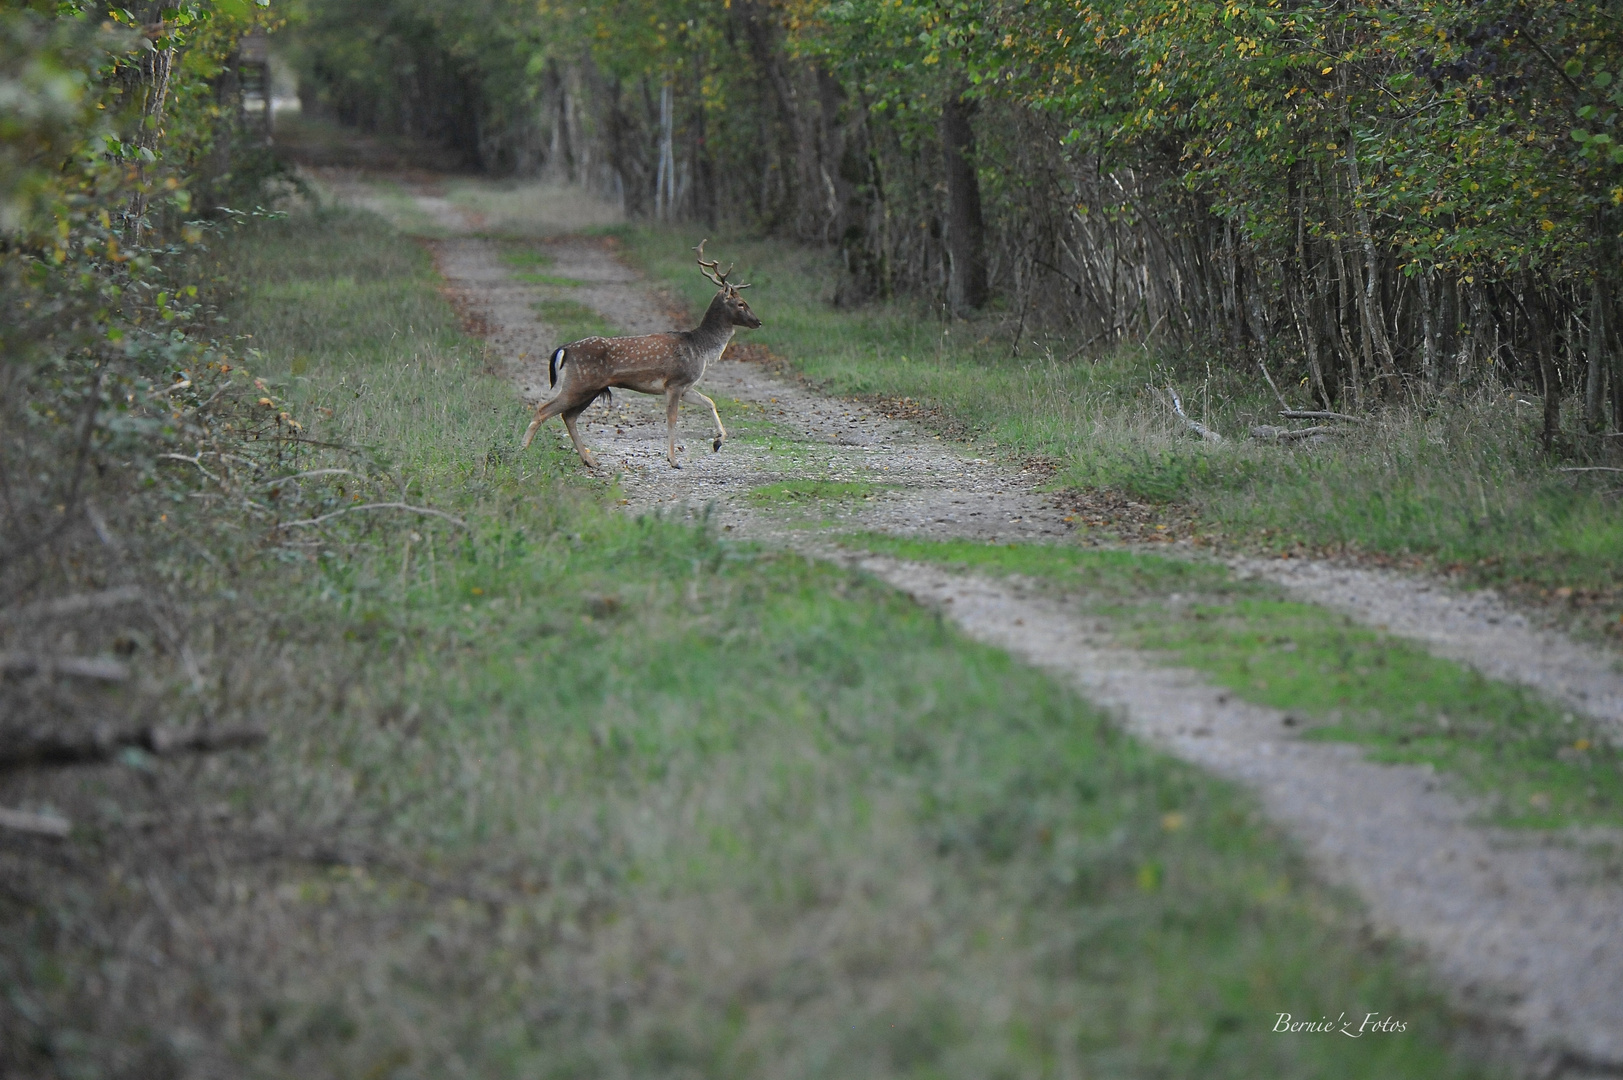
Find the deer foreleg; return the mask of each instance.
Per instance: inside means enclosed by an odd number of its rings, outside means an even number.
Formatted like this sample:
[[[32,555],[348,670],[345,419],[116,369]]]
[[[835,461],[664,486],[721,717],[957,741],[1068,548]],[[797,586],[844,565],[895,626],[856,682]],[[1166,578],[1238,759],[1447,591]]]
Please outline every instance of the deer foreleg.
[[[666,405],[668,429],[668,457],[670,465],[674,468],[682,468],[676,458],[676,436],[679,405],[684,393],[683,389],[678,388],[666,390]]]
[[[727,436],[725,429],[720,419],[718,410],[713,400],[694,389],[689,389],[684,396],[698,399],[710,408],[716,424],[717,434],[713,443],[713,452],[719,452]]]
[[[563,420],[569,435],[577,451],[586,467],[590,469],[597,469],[597,464],[582,440],[577,429],[577,418],[591,402],[586,405],[581,405],[567,410],[562,413]]]

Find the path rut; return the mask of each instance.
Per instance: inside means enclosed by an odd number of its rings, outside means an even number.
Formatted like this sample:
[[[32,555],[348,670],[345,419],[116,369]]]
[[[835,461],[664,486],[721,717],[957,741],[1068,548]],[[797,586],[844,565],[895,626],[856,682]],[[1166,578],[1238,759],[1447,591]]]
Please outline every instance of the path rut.
[[[1357,890],[1377,928],[1419,947],[1466,1008],[1502,1024],[1532,1070],[1544,1076],[1623,1075],[1623,890],[1599,880],[1584,858],[1567,847],[1474,824],[1471,806],[1446,790],[1426,768],[1373,765],[1353,746],[1302,741],[1282,723],[1283,713],[1237,701],[1197,677],[1113,645],[1107,627],[1081,610],[1034,588],[837,550],[830,536],[853,529],[991,541],[1059,539],[1073,532],[1064,511],[1040,491],[1041,476],[963,453],[961,448],[865,406],[824,397],[757,364],[725,359],[712,366],[699,387],[753,426],[749,436],[711,454],[709,415],[684,409],[682,470],[665,464],[665,423],[658,400],[626,393],[582,416],[583,436],[621,486],[630,511],[702,516],[730,534],[851,561],[953,617],[966,632],[1055,673],[1116,714],[1130,731],[1257,792],[1268,812],[1292,831],[1327,877]],[[1490,594],[1461,594],[1411,575],[1292,560],[1238,560],[1237,571],[1271,579],[1300,595],[1417,641],[1493,676],[1536,686],[1623,733],[1623,680],[1611,656],[1534,627]],[[532,404],[546,395],[545,358],[557,342],[535,312],[543,290],[516,282],[492,241],[465,236],[434,243],[438,268]],[[556,273],[584,282],[569,297],[598,311],[624,334],[671,328],[671,305],[618,259],[611,241],[564,236],[548,245]],[[760,508],[749,496],[761,486],[810,478],[860,485],[861,497],[806,513]],[[560,425],[548,425],[542,436],[566,440]],[[770,299],[756,304],[770,322]],[[515,414],[515,443],[525,421]]]

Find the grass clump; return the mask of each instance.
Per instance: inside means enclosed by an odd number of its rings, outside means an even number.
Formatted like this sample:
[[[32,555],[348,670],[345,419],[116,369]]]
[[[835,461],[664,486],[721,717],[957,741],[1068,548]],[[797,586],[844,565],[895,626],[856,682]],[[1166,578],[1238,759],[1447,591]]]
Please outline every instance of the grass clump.
[[[882,485],[857,481],[844,481],[821,479],[799,479],[774,483],[754,488],[748,495],[749,501],[762,505],[827,501],[850,501],[876,498],[886,488]]]
[[[1501,824],[1534,828],[1623,824],[1623,749],[1594,726],[1535,692],[1488,678],[1399,638],[1356,626],[1345,616],[1285,599],[1271,585],[1234,579],[1222,566],[1130,552],[1019,544],[995,545],[854,535],[846,543],[891,556],[986,572],[1017,574],[1049,580],[1078,596],[1092,612],[1113,616],[1124,640],[1201,671],[1246,700],[1291,712],[1291,723],[1310,738],[1352,742],[1367,747],[1376,761],[1430,764],[1451,777]]]
[[[1215,564],[1114,550],[1085,549],[1056,545],[1010,543],[992,544],[963,540],[936,541],[860,532],[841,538],[846,544],[900,559],[932,562],[956,568],[1050,579],[1091,597],[1139,600],[1146,596],[1178,591],[1219,592],[1233,586],[1227,570]]]
[[[555,328],[560,342],[569,342],[595,336],[612,336],[615,330],[597,311],[574,300],[553,297],[537,301],[534,307],[548,326]]]
[[[1039,1074],[1066,1060],[1089,1072],[1141,1075],[1382,1077],[1480,1075],[1451,1049],[1458,1026],[1398,954],[1371,951],[1348,900],[1316,883],[1243,793],[1133,742],[1076,696],[865,577],[828,565],[726,544],[702,529],[608,512],[612,492],[579,475],[561,443],[514,450],[526,411],[460,331],[421,250],[366,215],[332,214],[258,225],[216,254],[238,284],[226,316],[259,345],[263,371],[319,443],[289,467],[322,486],[344,507],[377,475],[404,501],[462,519],[355,512],[271,546],[262,563],[224,579],[199,557],[196,586],[230,591],[229,610],[260,634],[220,693],[274,723],[265,751],[189,774],[199,812],[169,839],[190,851],[207,821],[207,851],[185,883],[156,897],[142,831],[109,833],[116,872],[79,886],[103,904],[104,936],[55,940],[55,911],[5,912],[8,1001],[26,1001],[41,1062],[86,1073],[111,1031],[125,1057],[145,1047],[264,1076],[964,1076]],[[1277,1012],[1316,1016],[1376,1010],[1402,1016],[1406,1032],[1346,1042],[1273,1035]],[[102,782],[80,775],[56,793],[70,809],[108,797]],[[193,790],[165,770],[148,783],[154,812]],[[100,971],[133,971],[132,990],[109,1000]]]
[[[501,260],[508,265],[522,270],[539,271],[554,266],[556,259],[549,253],[526,247],[515,247],[509,246],[501,252]]]
[[[1623,591],[1616,589],[1623,546],[1623,508],[1610,473],[1560,473],[1538,447],[1539,408],[1490,383],[1427,406],[1393,406],[1368,427],[1350,427],[1327,443],[1289,448],[1245,438],[1253,424],[1278,423],[1278,405],[1264,385],[1225,368],[1209,369],[1202,357],[1129,346],[1086,358],[1059,336],[1013,346],[1012,329],[995,313],[974,321],[948,321],[932,310],[906,301],[840,310],[829,305],[837,269],[825,255],[777,242],[722,236],[711,241],[759,287],[753,302],[766,322],[752,338],[788,359],[798,371],[834,394],[920,402],[951,429],[1018,456],[1037,455],[1056,463],[1058,484],[1079,489],[1106,488],[1149,501],[1189,501],[1212,528],[1249,543],[1361,550],[1393,556],[1418,556],[1484,581],[1511,580],[1597,591],[1613,622],[1623,607]],[[699,306],[710,291],[684,260],[689,238],[652,228],[626,232],[627,246],[648,269]],[[1170,382],[1179,385],[1191,414],[1230,436],[1221,446],[1192,440],[1156,390]]]
[[[520,272],[513,275],[514,279],[523,283],[528,284],[564,288],[573,288],[580,287],[586,283],[579,280],[559,275],[531,272]]]

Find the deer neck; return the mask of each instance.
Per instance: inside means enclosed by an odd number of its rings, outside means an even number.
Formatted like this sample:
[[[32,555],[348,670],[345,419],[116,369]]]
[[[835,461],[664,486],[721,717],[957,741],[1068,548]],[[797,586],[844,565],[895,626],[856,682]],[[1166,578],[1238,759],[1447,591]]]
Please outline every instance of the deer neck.
[[[722,295],[718,293],[709,306],[699,326],[690,332],[691,340],[701,355],[708,360],[715,359],[724,350],[734,333],[735,327],[727,314]]]

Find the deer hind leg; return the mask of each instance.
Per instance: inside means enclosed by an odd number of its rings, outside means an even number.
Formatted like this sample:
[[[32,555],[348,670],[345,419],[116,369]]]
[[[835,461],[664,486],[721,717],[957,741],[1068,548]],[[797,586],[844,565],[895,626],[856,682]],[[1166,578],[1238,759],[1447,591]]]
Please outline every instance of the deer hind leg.
[[[536,409],[534,416],[525,433],[521,445],[522,450],[528,448],[541,424],[564,411],[569,405],[567,398],[560,396],[540,404]]]
[[[727,437],[725,429],[721,422],[717,408],[713,400],[694,389],[688,389],[684,396],[688,398],[696,398],[710,408],[716,424],[717,433],[713,443],[713,451],[718,453]]]
[[[595,398],[585,404],[579,405],[564,411],[562,417],[569,435],[577,451],[586,467],[594,470],[599,466],[583,442],[577,430],[577,418],[595,400]]]
[[[683,388],[671,388],[666,391],[666,404],[668,431],[668,457],[670,465],[674,468],[682,468],[676,458],[676,436],[679,404],[685,392]]]

